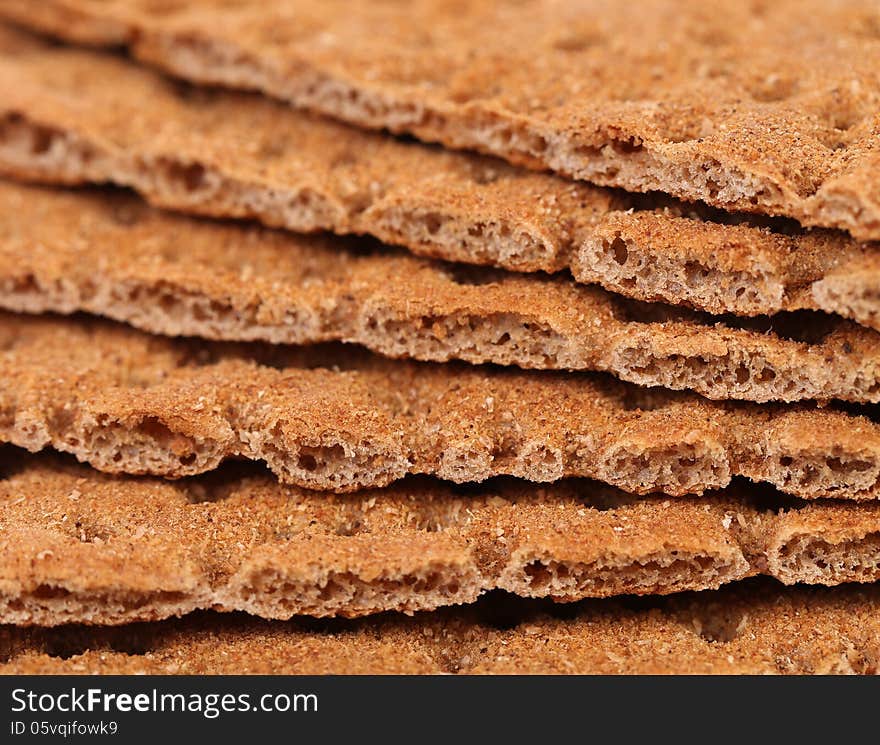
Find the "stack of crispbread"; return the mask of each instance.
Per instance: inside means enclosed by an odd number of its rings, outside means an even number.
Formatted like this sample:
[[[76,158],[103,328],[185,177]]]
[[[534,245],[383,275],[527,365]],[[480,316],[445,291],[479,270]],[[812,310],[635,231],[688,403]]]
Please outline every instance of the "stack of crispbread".
[[[0,267],[0,671],[11,673],[606,673],[860,673],[880,671],[880,138],[880,10],[875,3],[611,1],[349,3],[337,0],[0,0]]]

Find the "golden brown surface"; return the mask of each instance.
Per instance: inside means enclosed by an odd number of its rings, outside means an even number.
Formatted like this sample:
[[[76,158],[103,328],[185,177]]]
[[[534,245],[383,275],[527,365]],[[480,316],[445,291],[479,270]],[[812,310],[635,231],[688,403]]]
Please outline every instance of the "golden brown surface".
[[[275,622],[202,613],[179,620],[106,628],[72,626],[61,629],[26,629],[6,627],[0,631],[0,671],[5,674],[138,673],[171,674],[376,674],[507,673],[654,674],[690,673],[743,674],[876,674],[880,668],[880,590],[877,585],[828,588],[781,588],[773,583],[750,581],[727,589],[639,601],[593,600],[562,607],[493,595],[468,608],[417,614],[411,618],[389,615],[371,619]]]
[[[388,361],[349,348],[309,349],[224,344],[153,337],[123,326],[92,320],[1,315],[0,326],[0,438],[31,450],[53,447],[71,453],[102,470],[178,477],[209,471],[229,457],[263,460],[284,483],[341,491],[387,484],[408,474],[430,474],[457,482],[480,481],[501,474],[542,483],[568,475],[595,478],[636,493],[661,491],[677,496],[725,486],[734,474],[772,483],[795,496],[876,499],[880,494],[880,426],[868,417],[820,407],[715,403],[694,395],[636,388],[603,376]]]
[[[105,475],[54,456],[26,456],[12,449],[3,454],[4,479],[0,483],[0,623],[49,626],[71,623],[116,624],[185,614],[197,609],[240,610],[271,619],[301,615],[354,617],[389,610],[414,611],[470,602],[489,590],[502,589],[520,595],[567,601],[623,594],[657,594],[708,589],[761,573],[787,583],[835,584],[880,580],[880,503],[795,502],[779,508],[780,496],[740,486],[708,496],[673,500],[662,497],[638,498],[591,481],[567,481],[548,488],[505,479],[463,491],[430,479],[404,481],[391,488],[335,496],[281,486],[262,470],[226,467],[214,474],[176,482]]]
[[[421,0],[405,3],[349,3],[344,0],[156,2],[152,0],[2,0],[0,10],[9,17],[69,39],[128,46],[135,56],[195,81],[250,88],[362,125],[413,133],[422,138],[493,153],[518,162],[633,191],[658,190],[732,209],[789,215],[807,224],[844,228],[861,237],[880,237],[880,186],[875,176],[880,160],[880,10],[874,0],[778,0],[774,2],[647,0],[637,6],[605,0],[460,3],[456,0]]]
[[[184,89],[126,62],[105,55],[52,48],[30,36],[0,30],[0,84],[5,92],[0,107],[0,168],[8,174],[53,182],[109,181],[134,187],[152,201],[175,209],[218,216],[255,217],[267,224],[302,231],[325,229],[340,233],[367,233],[424,255],[526,271],[571,269],[576,278],[642,300],[682,303],[717,313],[766,314],[781,310],[824,309],[878,328],[880,261],[876,244],[862,245],[836,231],[804,232],[784,223],[761,229],[731,216],[687,208],[666,200],[625,195],[513,168],[498,161],[405,143],[305,115],[259,97]]]
[[[333,340],[357,342],[387,356],[439,361],[458,359],[532,368],[604,370],[636,383],[695,390],[713,398],[784,400],[842,398],[857,401],[880,401],[880,334],[845,321],[806,312],[746,324],[622,299],[600,289],[536,275],[531,277],[433,262],[366,242],[331,237],[309,238],[262,229],[168,216],[125,194],[113,192],[65,192],[0,183],[0,308],[31,313],[88,311],[125,321],[150,332],[228,340],[259,340],[297,344]]]

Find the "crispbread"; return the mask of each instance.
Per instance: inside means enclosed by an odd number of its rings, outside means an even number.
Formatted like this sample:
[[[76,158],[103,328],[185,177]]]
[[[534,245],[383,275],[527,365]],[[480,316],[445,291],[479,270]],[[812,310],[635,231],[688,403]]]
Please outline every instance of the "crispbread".
[[[0,9],[9,17],[64,37],[100,44],[127,45],[136,56],[195,81],[251,88],[363,125],[413,133],[422,138],[498,154],[513,161],[635,191],[658,190],[732,209],[787,215],[808,224],[843,228],[860,237],[880,238],[880,189],[875,176],[880,160],[880,12],[873,0],[851,0],[842,4],[797,0],[762,3],[649,0],[634,13],[629,5],[604,0],[464,3],[447,0],[422,0],[405,4],[372,3],[263,1],[172,3],[143,0],[53,0],[35,5],[27,0],[3,0]]]
[[[180,620],[106,628],[71,626],[60,629],[0,629],[0,674],[139,673],[168,674],[356,674],[524,673],[637,674],[704,673],[727,674],[871,674],[880,671],[880,589],[876,585],[829,588],[782,588],[768,582],[750,581],[724,589],[643,601],[639,605],[607,599],[584,601],[575,606],[556,606],[495,596],[463,609],[446,609],[409,618],[393,615],[357,620],[266,622],[235,615],[196,614]]]
[[[338,238],[313,238],[168,216],[125,194],[102,192],[69,193],[0,183],[0,307],[16,311],[89,311],[125,321],[150,332],[231,340],[259,340],[300,344],[332,340],[355,341],[385,355],[439,361],[491,362],[528,368],[604,370],[636,383],[694,390],[710,397],[760,400],[824,398],[880,402],[880,334],[849,322],[806,312],[740,327],[737,322],[656,305],[647,306],[560,278],[518,275],[427,261],[361,241]]]
[[[488,590],[502,589],[520,595],[567,601],[624,594],[655,594],[710,589],[757,574],[767,574],[787,583],[837,584],[880,580],[880,503],[797,502],[777,511],[778,499],[741,485],[709,496],[670,500],[664,497],[637,498],[595,482],[569,481],[546,488],[510,480],[462,491],[429,479],[407,481],[386,489],[336,496],[284,487],[266,473],[227,466],[213,475],[175,482],[109,476],[47,455],[25,457],[9,451],[4,459],[16,469],[0,483],[0,623],[51,626],[69,623],[115,624],[180,615],[199,609],[240,610],[271,619],[301,615],[354,617],[389,610],[413,611],[471,602]]]
[[[357,349],[308,349],[224,344],[160,338],[102,321],[2,315],[0,329],[0,439],[34,450],[50,447],[69,452],[103,470],[177,477],[205,472],[231,457],[264,460],[282,481],[312,488],[342,490],[387,484],[408,474],[430,474],[462,483],[506,474],[541,483],[569,475],[595,478],[636,493],[659,491],[680,495],[725,486],[733,474],[773,483],[795,496],[874,499],[880,496],[880,426],[869,418],[811,405],[794,406],[715,403],[695,395],[637,388],[604,376],[521,371],[454,364],[406,363],[357,354]]]
[[[775,224],[776,233],[728,216],[693,210],[658,198],[640,198],[516,169],[497,161],[404,143],[308,116],[254,96],[183,90],[158,76],[106,55],[50,48],[31,37],[0,29],[0,83],[7,92],[0,104],[0,169],[9,174],[55,182],[109,181],[131,186],[162,206],[220,216],[255,217],[268,224],[303,231],[326,229],[339,233],[367,233],[424,255],[524,271],[570,269],[580,282],[594,282],[636,299],[689,304],[714,313],[765,314],[782,310],[823,309],[878,327],[878,246],[861,245],[834,230],[810,233]]]

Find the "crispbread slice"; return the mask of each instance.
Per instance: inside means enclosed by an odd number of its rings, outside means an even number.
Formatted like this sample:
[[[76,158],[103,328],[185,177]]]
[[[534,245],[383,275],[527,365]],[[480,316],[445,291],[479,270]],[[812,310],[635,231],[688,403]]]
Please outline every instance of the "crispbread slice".
[[[880,503],[798,502],[779,510],[777,500],[764,494],[756,501],[744,485],[708,496],[673,500],[662,497],[636,498],[595,482],[568,481],[547,488],[509,480],[461,491],[433,480],[410,480],[390,488],[337,497],[280,485],[266,473],[227,467],[210,476],[174,482],[108,476],[52,456],[6,452],[3,466],[16,469],[0,482],[0,623],[51,626],[69,623],[115,624],[180,615],[199,609],[238,610],[273,619],[302,615],[351,617],[391,610],[413,611],[471,602],[489,590],[502,589],[519,595],[567,601],[624,594],[655,594],[710,589],[760,573],[788,583],[834,584],[880,580]]]
[[[528,368],[604,370],[636,383],[695,390],[709,397],[791,401],[808,398],[880,401],[880,334],[846,321],[807,312],[744,325],[665,306],[645,305],[559,278],[520,275],[432,262],[368,243],[338,238],[313,238],[169,216],[126,194],[102,192],[69,193],[0,183],[0,307],[15,311],[93,312],[125,321],[150,332],[228,340],[259,340],[297,344],[333,340],[357,342],[388,356],[440,361],[458,358],[474,363],[491,362]]]
[[[463,609],[447,609],[410,617],[392,616],[355,620],[266,622],[234,615],[196,614],[180,620],[106,628],[71,626],[60,629],[0,629],[0,674],[110,674],[114,673],[193,674],[374,674],[507,673],[610,674],[712,673],[724,674],[876,674],[880,668],[880,589],[876,585],[829,588],[787,588],[754,579],[725,589],[642,601],[639,605],[607,599],[584,601],[575,606],[558,606],[494,596]]]
[[[796,496],[874,499],[880,496],[880,425],[865,416],[809,405],[794,406],[715,403],[695,395],[642,389],[597,375],[529,372],[454,364],[405,363],[357,354],[357,349],[310,349],[222,344],[162,338],[96,320],[1,315],[0,324],[0,438],[35,451],[48,446],[71,453],[102,470],[178,477],[206,472],[232,456],[264,461],[282,481],[312,488],[344,491],[389,483],[408,474],[430,474],[462,483],[506,474],[538,482],[555,481],[566,475],[596,478],[636,493],[659,491],[680,495],[725,486],[733,474],[770,482]]]
[[[315,0],[291,5],[283,0],[157,4],[146,0],[51,0],[38,5],[24,0],[2,0],[0,8],[8,17],[66,38],[108,45],[127,45],[136,56],[192,80],[254,89],[362,125],[413,133],[422,138],[497,154],[514,161],[633,191],[657,190],[731,209],[787,215],[807,224],[843,228],[862,238],[880,238],[880,192],[875,174],[880,162],[880,12],[873,0],[831,4],[818,0],[787,0],[756,5],[733,0],[711,3],[649,0],[634,13],[629,5],[602,0],[463,3],[435,0],[396,4]]]
[[[765,314],[782,310],[823,309],[878,327],[878,246],[862,245],[835,231],[804,232],[783,224],[773,232],[725,215],[697,212],[659,198],[639,198],[516,169],[497,161],[397,141],[308,116],[254,96],[183,90],[163,78],[102,54],[51,48],[32,37],[0,29],[0,84],[6,92],[0,104],[0,168],[8,174],[54,182],[113,182],[133,187],[164,207],[219,216],[254,217],[268,224],[306,232],[324,228],[338,233],[368,233],[423,255],[525,271],[571,269],[580,282],[594,282],[636,299],[688,304],[714,313]]]

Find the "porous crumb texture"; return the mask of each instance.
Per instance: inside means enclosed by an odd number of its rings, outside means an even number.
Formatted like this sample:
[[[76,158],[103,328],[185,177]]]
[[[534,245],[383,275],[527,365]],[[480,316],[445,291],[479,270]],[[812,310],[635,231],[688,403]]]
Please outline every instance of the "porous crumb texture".
[[[568,601],[624,594],[646,595],[710,589],[760,573],[788,583],[836,584],[880,579],[880,503],[784,501],[743,485],[707,496],[670,501],[662,497],[638,498],[591,481],[569,481],[543,488],[507,479],[461,491],[428,479],[406,481],[394,487],[341,497],[285,487],[266,474],[240,468],[177,482],[109,476],[52,456],[27,456],[8,450],[4,466],[15,464],[0,484],[0,623],[51,626],[69,623],[114,624],[166,618],[199,609],[240,610],[268,618],[289,618],[295,615],[358,616],[388,610],[409,612],[474,601],[488,590],[503,589],[518,595]]]
[[[1,0],[0,11],[8,17],[66,38],[101,45],[127,45],[135,56],[191,80],[252,89],[365,126],[412,133],[423,139],[495,154],[516,162],[634,191],[658,190],[725,208],[789,216],[805,224],[842,228],[861,238],[880,238],[880,188],[876,175],[880,159],[880,13],[875,0],[805,0],[697,2],[647,0],[635,14],[630,5],[609,0],[536,0],[516,3],[427,0],[405,3],[350,3],[340,0],[289,3],[282,0],[201,0],[197,2],[141,0]]]
[[[124,193],[84,191],[73,193],[0,183],[0,308],[28,313],[88,311],[124,321],[149,332],[227,340],[300,344],[323,341],[358,342],[386,356],[441,361],[455,359],[541,369],[601,370],[640,384],[697,391],[708,397],[757,400],[844,399],[863,402],[880,402],[880,334],[847,321],[810,310],[745,321],[630,300],[561,278],[508,274],[497,270],[440,263],[356,239],[299,236],[263,229],[167,215]]]
[[[257,96],[186,88],[111,56],[57,48],[10,29],[0,29],[0,170],[13,176],[60,183],[111,182],[132,187],[163,207],[215,216],[255,218],[268,225],[305,232],[323,229],[342,234],[369,234],[423,255],[523,271],[570,269],[578,281],[595,284],[636,299],[689,305],[708,312],[753,315],[817,308],[878,328],[880,268],[877,244],[861,244],[837,231],[806,232],[783,220],[751,220],[710,210],[689,208],[665,198],[628,195],[515,168],[495,160],[398,141],[304,114]]]
[[[387,610],[412,611],[470,602],[491,589],[564,601],[624,594],[656,594],[709,589],[754,575],[770,575],[785,583],[836,584],[880,579],[880,503],[794,502],[741,485],[708,496],[674,500],[663,497],[637,498],[593,481],[568,481],[546,488],[508,479],[462,490],[429,479],[409,480],[388,488],[339,497],[282,486],[262,470],[227,467],[209,476],[173,482],[106,475],[51,455],[27,456],[10,449],[2,455],[5,476],[0,485],[0,623],[51,626],[69,623],[111,624],[160,619],[201,609],[240,610],[264,617],[286,619],[295,615],[358,616]]]
[[[774,583],[751,580],[731,588],[640,601],[590,600],[563,606],[502,596],[489,597],[467,608],[420,613],[411,618],[387,615],[368,619],[272,622],[235,615],[195,614],[183,619],[108,628],[73,626],[57,629],[0,628],[0,673],[15,674],[517,674],[876,674],[880,668],[880,592],[876,586],[849,586],[833,588],[781,588]]]
[[[658,490],[678,496],[726,486],[734,474],[773,483],[783,491],[804,498],[876,499],[880,494],[880,431],[872,409],[716,403],[692,394],[643,389],[598,375],[394,361],[357,353],[357,348],[292,348],[158,338],[104,321],[0,314],[0,439],[35,451],[49,447],[68,452],[102,470],[179,477],[209,471],[229,457],[264,460],[281,481],[317,489],[348,491],[361,487],[385,485],[408,474],[429,474],[457,482],[478,481],[504,474],[544,483],[568,476],[592,477],[640,495]]]

